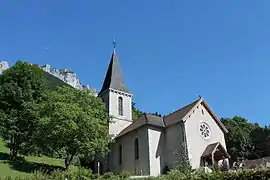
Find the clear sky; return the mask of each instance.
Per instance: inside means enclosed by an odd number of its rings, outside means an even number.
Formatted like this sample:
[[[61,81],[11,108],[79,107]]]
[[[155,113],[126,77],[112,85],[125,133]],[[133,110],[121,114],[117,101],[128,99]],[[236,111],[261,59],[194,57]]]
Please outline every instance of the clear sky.
[[[258,122],[262,124],[270,124],[269,110],[270,88],[270,0],[253,1],[243,0],[203,0],[190,0],[186,1],[178,0],[163,1],[155,0],[102,0],[80,0],[76,1],[58,0],[39,1],[35,0],[7,0],[0,2],[0,60],[5,60],[12,64],[18,59],[42,65],[49,64],[56,68],[72,68],[83,82],[100,91],[112,51],[112,40],[115,35],[117,44],[116,49],[125,81],[127,86],[134,95],[134,100],[140,110],[166,114],[179,108],[197,99],[200,93],[219,117],[231,117],[235,115],[244,116],[252,122]]]

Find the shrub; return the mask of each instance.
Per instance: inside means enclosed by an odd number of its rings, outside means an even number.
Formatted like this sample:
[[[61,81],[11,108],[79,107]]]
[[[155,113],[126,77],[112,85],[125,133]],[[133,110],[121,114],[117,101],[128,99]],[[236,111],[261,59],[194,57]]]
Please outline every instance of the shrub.
[[[186,179],[186,175],[181,171],[183,170],[174,169],[170,171],[169,170],[168,175],[165,176],[165,178],[166,180],[170,180],[183,179],[183,180]]]
[[[106,174],[105,172],[101,178],[104,179],[111,179],[116,178],[117,179],[117,177],[115,177],[115,175],[111,172],[106,172]]]
[[[50,179],[49,175],[42,172],[37,171],[33,173],[35,174],[30,178],[28,179],[31,180],[49,180]],[[28,180],[26,177],[25,180],[27,179]]]
[[[76,173],[76,177],[79,178],[89,178],[87,179],[93,178],[92,170],[91,169],[79,168]]]
[[[80,158],[78,156],[74,156],[72,161],[71,164],[75,166],[80,166],[81,165]]]
[[[176,156],[177,155],[179,160],[178,161],[180,162],[177,162],[176,167],[176,169],[186,175],[190,174],[196,170],[193,170],[191,165],[190,162],[190,161],[186,152],[182,153],[183,152],[176,152]]]
[[[173,170],[168,173],[168,175],[157,177],[143,178],[146,180],[266,180],[270,178],[270,169],[259,170],[248,170],[233,172],[215,173],[217,172],[209,173],[200,173],[194,172],[196,173],[185,174],[178,170]],[[14,178],[9,177],[3,178],[0,177],[0,180],[64,180],[66,176],[70,180],[84,180],[97,179],[89,170],[81,168],[75,171],[54,171],[51,175],[45,174],[41,172],[35,172],[32,177],[24,178],[20,177]],[[120,179],[128,179],[130,173],[124,172],[118,176],[113,175],[113,173],[106,173],[98,179],[107,179],[113,180]],[[142,178],[137,180],[143,180]]]
[[[132,174],[129,172],[124,171],[120,173],[119,178],[121,179],[125,179],[129,178]]]

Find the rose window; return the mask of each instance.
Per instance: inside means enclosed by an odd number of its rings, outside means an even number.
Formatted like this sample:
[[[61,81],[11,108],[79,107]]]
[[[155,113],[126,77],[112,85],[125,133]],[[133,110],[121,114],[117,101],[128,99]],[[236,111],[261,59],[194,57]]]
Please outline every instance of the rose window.
[[[200,132],[201,136],[205,139],[209,139],[211,134],[210,127],[207,125],[209,124],[207,124],[203,122],[203,123],[200,124]]]

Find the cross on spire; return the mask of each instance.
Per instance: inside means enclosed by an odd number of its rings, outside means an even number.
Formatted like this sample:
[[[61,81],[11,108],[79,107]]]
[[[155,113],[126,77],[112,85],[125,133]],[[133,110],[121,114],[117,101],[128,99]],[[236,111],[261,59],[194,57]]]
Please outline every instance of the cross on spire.
[[[114,36],[113,45],[113,49],[115,52],[116,45],[116,41]]]

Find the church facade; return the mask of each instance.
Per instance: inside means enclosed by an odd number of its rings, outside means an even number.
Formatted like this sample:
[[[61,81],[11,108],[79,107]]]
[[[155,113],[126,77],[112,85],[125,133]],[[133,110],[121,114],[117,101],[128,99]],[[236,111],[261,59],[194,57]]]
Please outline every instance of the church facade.
[[[219,164],[224,160],[228,161],[229,155],[226,150],[226,146],[224,136],[228,131],[208,105],[205,100],[201,97],[193,102],[163,117],[156,116],[151,114],[145,114],[138,119],[132,120],[132,95],[125,85],[122,75],[118,58],[114,48],[110,62],[102,88],[98,95],[106,105],[109,114],[113,117],[112,121],[109,125],[109,132],[113,137],[115,141],[110,148],[110,152],[104,164],[104,169],[116,173],[120,173],[124,171],[130,172],[136,175],[147,175],[156,176],[164,173],[165,170],[171,169],[179,165],[187,158],[193,168],[198,168],[203,166],[207,166],[215,164]]]

